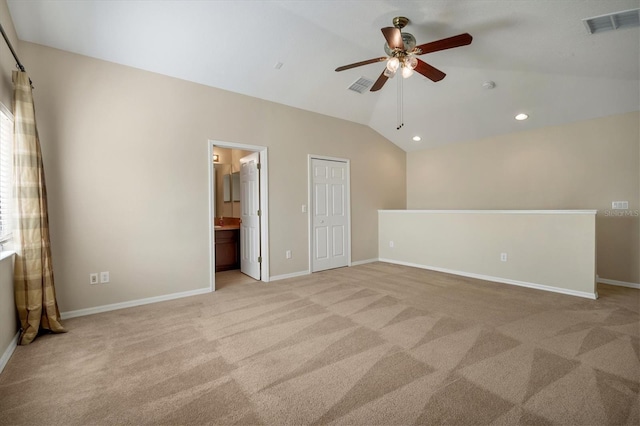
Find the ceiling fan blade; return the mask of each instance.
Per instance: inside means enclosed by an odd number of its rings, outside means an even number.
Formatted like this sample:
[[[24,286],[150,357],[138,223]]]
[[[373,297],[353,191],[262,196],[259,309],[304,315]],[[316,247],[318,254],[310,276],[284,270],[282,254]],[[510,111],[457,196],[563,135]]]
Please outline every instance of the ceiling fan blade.
[[[359,62],[339,67],[334,70],[337,72],[342,71],[353,68],[361,66],[370,64],[384,61],[388,59],[387,57],[380,57],[378,58],[372,59]]]
[[[380,90],[384,85],[388,79],[388,78],[383,71],[380,76],[371,88],[370,91],[373,92]]]
[[[386,40],[388,45],[391,50],[398,48],[404,51],[404,45],[400,28],[390,27],[386,27],[381,29],[382,32]]]
[[[446,75],[445,73],[441,71],[419,59],[418,60],[418,64],[414,70],[435,82],[442,80]]]
[[[468,45],[472,42],[472,37],[469,33],[464,33],[459,35],[424,44],[417,46],[416,45],[416,49],[420,49],[422,54],[430,53],[457,47]]]

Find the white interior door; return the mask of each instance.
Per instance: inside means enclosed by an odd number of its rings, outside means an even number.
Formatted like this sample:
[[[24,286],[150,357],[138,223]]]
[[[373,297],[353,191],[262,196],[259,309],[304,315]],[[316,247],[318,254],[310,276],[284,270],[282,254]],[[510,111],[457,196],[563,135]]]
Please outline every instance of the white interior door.
[[[347,266],[349,259],[350,236],[349,221],[349,194],[348,165],[346,161],[337,161],[311,158],[311,228],[311,247],[312,255],[311,268],[312,272]]]
[[[241,264],[241,272],[257,280],[261,280],[260,225],[260,195],[259,190],[260,186],[259,175],[259,153],[256,152],[240,159],[240,181],[241,213],[240,236]]]

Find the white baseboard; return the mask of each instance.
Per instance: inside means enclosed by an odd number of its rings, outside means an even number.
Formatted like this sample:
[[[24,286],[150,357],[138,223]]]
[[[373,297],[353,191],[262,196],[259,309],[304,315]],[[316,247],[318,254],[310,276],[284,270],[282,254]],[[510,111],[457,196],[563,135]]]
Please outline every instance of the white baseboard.
[[[301,271],[288,274],[284,274],[270,277],[269,281],[274,281],[298,277],[311,274],[310,270],[304,270],[306,271]],[[352,261],[350,266],[356,266],[375,262],[379,261],[378,257],[373,259],[369,259],[353,262]]]
[[[600,283],[612,285],[625,287],[637,289],[640,289],[640,283],[634,283],[615,280],[602,278],[597,277],[597,282]]]
[[[356,266],[365,264],[372,263],[379,261],[379,259],[378,258],[374,258],[372,259],[368,259],[352,262],[351,261],[351,266]]]
[[[292,273],[279,275],[270,277],[269,281],[274,281],[298,277],[311,274],[310,270],[301,271]],[[379,261],[378,257],[373,259],[368,259],[359,261],[351,262],[351,266],[356,266],[375,262]]]
[[[16,349],[20,334],[20,332],[18,331],[0,358],[0,373],[2,372],[11,357]]]
[[[208,287],[205,288],[194,290],[147,298],[117,303],[70,311],[61,313],[61,318],[66,319],[83,316],[126,308],[138,306],[165,301],[209,293],[213,291]]]
[[[309,270],[305,270],[307,271],[302,271],[286,274],[278,275],[270,277],[270,281],[274,281],[298,277],[311,274]]]
[[[379,261],[430,270],[477,279],[496,282],[518,286],[553,292],[568,295],[581,297],[591,299],[597,299],[598,297],[597,292],[591,293],[538,284],[503,278],[459,271],[436,267],[405,262],[389,259],[380,258]]]

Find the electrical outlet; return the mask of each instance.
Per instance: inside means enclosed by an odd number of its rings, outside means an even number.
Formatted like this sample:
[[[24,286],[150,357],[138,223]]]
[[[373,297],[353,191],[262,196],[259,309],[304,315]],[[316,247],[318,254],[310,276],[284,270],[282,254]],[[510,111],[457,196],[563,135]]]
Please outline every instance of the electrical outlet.
[[[100,273],[100,282],[103,283],[108,283],[110,279],[110,275],[108,271],[106,271]]]
[[[389,246],[390,248],[394,248],[394,241],[389,241]]]
[[[285,254],[285,255],[287,259],[291,259],[292,255],[291,250],[287,250]]]
[[[506,262],[508,258],[507,253],[501,253],[500,258],[500,259],[502,262]]]
[[[98,284],[98,273],[90,273],[90,279],[89,283],[93,285],[96,284]]]

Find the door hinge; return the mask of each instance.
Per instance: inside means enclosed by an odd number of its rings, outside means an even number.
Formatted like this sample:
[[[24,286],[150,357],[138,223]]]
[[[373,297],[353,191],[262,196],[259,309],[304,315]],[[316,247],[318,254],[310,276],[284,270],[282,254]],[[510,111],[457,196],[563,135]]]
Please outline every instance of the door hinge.
[[[257,210],[257,215],[260,216],[261,216],[261,210]]]
[[[262,258],[260,255],[258,258],[258,263],[262,263]]]
[[[261,163],[257,163],[257,169],[260,170],[261,170]]]

